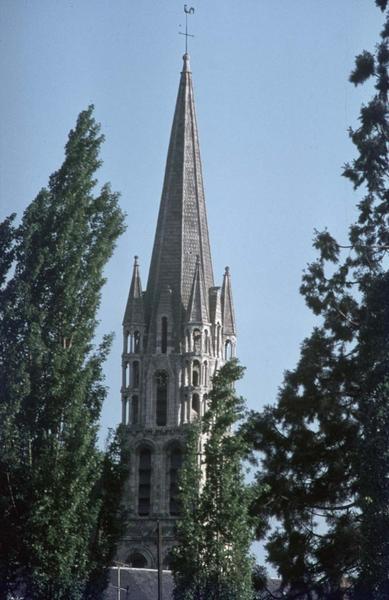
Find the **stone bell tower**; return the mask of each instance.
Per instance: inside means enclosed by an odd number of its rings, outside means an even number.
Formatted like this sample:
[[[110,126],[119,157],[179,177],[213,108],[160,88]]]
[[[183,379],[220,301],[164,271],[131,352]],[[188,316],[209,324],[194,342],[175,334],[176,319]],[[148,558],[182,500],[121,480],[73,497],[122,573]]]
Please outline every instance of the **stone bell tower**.
[[[174,533],[175,522],[179,512],[178,493],[178,473],[182,460],[188,423],[203,418],[214,372],[229,358],[235,355],[236,331],[229,269],[226,268],[221,288],[215,287],[210,248],[189,55],[185,53],[169,146],[161,201],[146,291],[142,291],[138,260],[135,256],[131,284],[123,322],[122,387],[122,421],[127,427],[131,455],[128,486],[125,500],[128,513],[118,557],[134,567],[156,568],[156,524],[158,519],[162,528],[164,566],[168,566],[169,552],[175,542]]]

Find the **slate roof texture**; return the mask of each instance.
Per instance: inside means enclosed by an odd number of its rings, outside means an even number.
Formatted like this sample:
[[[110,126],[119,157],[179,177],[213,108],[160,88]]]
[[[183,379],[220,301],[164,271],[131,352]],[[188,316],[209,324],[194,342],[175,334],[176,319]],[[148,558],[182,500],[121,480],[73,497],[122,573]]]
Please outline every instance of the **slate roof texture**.
[[[196,267],[197,255],[199,258],[201,273],[206,291],[214,285],[210,246],[204,194],[199,142],[195,111],[192,78],[189,62],[189,56],[185,53],[170,139],[161,201],[146,293],[147,320],[151,318],[150,328],[153,329],[153,312],[157,309],[160,291],[167,286],[171,288],[175,305],[175,320],[179,321],[184,318],[189,303]],[[179,332],[181,323],[176,321],[175,331]],[[209,300],[205,295],[205,303]]]

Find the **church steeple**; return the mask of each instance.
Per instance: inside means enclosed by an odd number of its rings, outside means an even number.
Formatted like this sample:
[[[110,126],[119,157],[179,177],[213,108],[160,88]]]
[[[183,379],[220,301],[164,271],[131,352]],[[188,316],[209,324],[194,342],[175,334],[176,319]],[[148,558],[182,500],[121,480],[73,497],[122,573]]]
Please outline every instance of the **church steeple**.
[[[118,559],[136,567],[155,567],[157,563],[157,549],[155,537],[155,521],[160,520],[163,562],[168,564],[171,549],[176,542],[175,521],[179,515],[178,486],[178,472],[184,456],[189,423],[202,419],[207,409],[214,374],[228,358],[235,356],[236,336],[230,277],[226,269],[222,288],[214,285],[203,184],[201,163],[189,55],[185,52],[169,145],[160,208],[146,292],[142,292],[137,256],[134,263],[132,279],[123,324],[122,385],[122,423],[126,428],[129,451],[129,474],[125,503],[128,509]]]
[[[150,321],[150,330],[153,332],[160,291],[167,286],[171,289],[175,316],[174,330],[180,335],[184,316],[187,310],[190,297],[192,284],[196,268],[196,257],[199,257],[201,275],[207,290],[214,285],[204,193],[198,134],[195,110],[193,88],[188,53],[183,56],[184,63],[181,75],[169,145],[162,195],[147,288],[147,316]],[[204,301],[208,304],[207,296]]]

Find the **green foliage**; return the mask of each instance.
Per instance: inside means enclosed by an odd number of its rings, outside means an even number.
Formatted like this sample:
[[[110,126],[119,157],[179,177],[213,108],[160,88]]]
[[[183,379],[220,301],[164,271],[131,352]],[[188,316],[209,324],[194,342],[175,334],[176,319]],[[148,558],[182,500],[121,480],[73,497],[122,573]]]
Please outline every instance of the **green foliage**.
[[[233,426],[243,417],[244,405],[243,400],[235,395],[233,385],[243,375],[243,368],[233,359],[222,367],[213,379],[213,387],[209,397],[209,408],[202,422],[193,426],[188,435],[188,447],[181,477],[181,491],[182,513],[178,526],[179,543],[174,552],[173,567],[175,582],[175,598],[182,600],[235,600],[252,599],[251,571],[252,567],[249,549],[252,538],[252,526],[248,514],[250,495],[249,489],[245,486],[241,463],[247,449],[241,435],[232,433]],[[204,444],[201,465],[199,453],[200,444]]]
[[[386,9],[388,4],[388,0],[376,0],[376,4],[383,12]]]
[[[389,308],[388,304],[389,290],[389,272],[378,277],[366,296],[366,311],[360,331],[359,340],[359,363],[361,371],[361,395],[358,401],[358,420],[360,424],[360,436],[358,440],[356,465],[358,478],[358,491],[357,500],[359,509],[360,541],[358,575],[355,597],[362,599],[370,595],[375,600],[382,600],[389,596]]]
[[[121,424],[115,431],[110,430],[102,463],[102,471],[94,492],[94,502],[100,505],[99,515],[94,530],[94,534],[90,546],[90,570],[87,587],[83,597],[90,600],[94,599],[99,600],[107,585],[109,576],[108,567],[112,565],[115,554],[117,541],[120,537],[123,522],[127,515],[125,507],[121,504],[124,486],[128,476],[129,452],[125,426]]]
[[[117,238],[123,230],[123,215],[118,205],[118,196],[106,185],[94,196],[96,170],[100,165],[98,154],[103,140],[90,108],[79,115],[75,129],[70,132],[63,166],[49,178],[49,186],[41,191],[25,212],[20,226],[12,231],[10,220],[0,227],[0,237],[5,250],[0,258],[2,278],[0,313],[0,380],[1,392],[0,419],[3,424],[0,434],[0,529],[2,533],[0,552],[0,579],[3,583],[2,595],[22,580],[30,598],[80,599],[90,568],[90,542],[98,520],[101,502],[94,494],[105,461],[96,446],[99,415],[106,392],[102,367],[112,340],[107,335],[96,350],[92,345],[103,279],[103,269],[113,250]],[[8,272],[15,258],[14,272]]]
[[[268,580],[269,582],[268,574],[266,570],[263,566],[255,565],[252,572],[252,585],[254,592],[253,600],[264,600],[272,597],[271,593],[268,589]]]
[[[200,502],[201,470],[199,451],[200,425],[193,423],[188,432],[185,457],[183,466],[180,473],[180,518],[177,528],[179,543],[172,553],[172,567],[175,579],[176,588],[175,597],[187,600],[201,598],[201,586],[199,580],[202,574],[203,531],[201,525],[202,514]]]
[[[389,413],[387,409],[389,366],[388,252],[389,248],[389,188],[388,184],[389,148],[389,21],[388,16],[374,56],[366,52],[356,58],[356,68],[351,77],[353,84],[362,83],[370,77],[374,78],[375,96],[361,109],[359,129],[349,131],[357,150],[356,158],[344,167],[344,174],[356,188],[365,188],[365,197],[360,201],[357,221],[350,227],[348,245],[339,244],[327,231],[316,233],[314,243],[319,255],[304,274],[301,292],[312,311],[321,318],[321,323],[302,344],[300,359],[295,370],[286,373],[276,406],[252,415],[246,433],[255,450],[262,453],[262,470],[257,477],[268,518],[275,517],[278,524],[266,540],[269,557],[278,570],[287,596],[295,598],[314,593],[326,598],[344,598],[346,586],[352,585],[348,597],[379,599],[388,596],[389,572],[388,484],[389,478]],[[386,3],[376,3],[384,10]],[[265,535],[262,527],[258,535]]]
[[[351,74],[349,80],[356,85],[363,83],[370,77],[374,74],[375,69],[374,60],[374,56],[370,52],[364,51],[363,53],[357,56],[355,61],[356,63],[355,70]]]
[[[2,287],[6,280],[7,275],[13,263],[15,254],[15,229],[12,224],[15,218],[15,214],[13,214],[4,220],[0,225],[0,294],[3,292]]]

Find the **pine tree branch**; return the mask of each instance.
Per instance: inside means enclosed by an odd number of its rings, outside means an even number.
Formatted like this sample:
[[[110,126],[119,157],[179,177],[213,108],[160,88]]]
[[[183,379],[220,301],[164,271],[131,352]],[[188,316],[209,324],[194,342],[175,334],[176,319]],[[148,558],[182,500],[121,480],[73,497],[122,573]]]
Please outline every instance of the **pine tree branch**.
[[[344,510],[348,510],[356,506],[356,503],[353,501],[348,504],[344,505],[326,506],[315,505],[311,505],[310,509],[311,508],[315,510],[327,510],[333,511]]]

